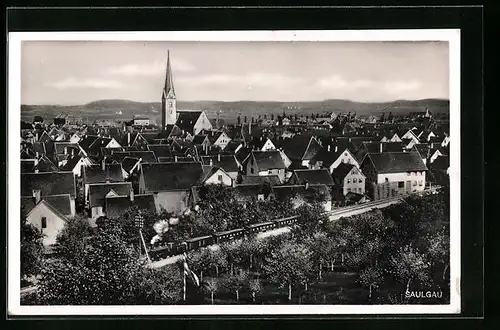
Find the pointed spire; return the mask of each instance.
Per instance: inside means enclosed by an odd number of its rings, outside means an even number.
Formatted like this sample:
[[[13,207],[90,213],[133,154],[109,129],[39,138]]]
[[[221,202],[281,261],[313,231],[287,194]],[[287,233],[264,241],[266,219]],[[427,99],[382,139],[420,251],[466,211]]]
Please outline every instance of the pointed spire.
[[[174,90],[172,71],[170,62],[169,51],[168,49],[167,54],[167,64],[166,73],[165,84],[164,88],[165,96],[167,96],[170,92],[171,90],[175,95],[175,88]]]

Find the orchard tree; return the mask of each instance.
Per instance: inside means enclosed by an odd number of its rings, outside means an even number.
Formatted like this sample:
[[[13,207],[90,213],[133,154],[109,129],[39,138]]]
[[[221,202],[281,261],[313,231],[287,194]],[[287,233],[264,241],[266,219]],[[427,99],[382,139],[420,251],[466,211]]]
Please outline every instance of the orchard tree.
[[[203,282],[203,276],[205,271],[210,268],[210,261],[209,256],[210,252],[208,248],[201,248],[203,249],[187,252],[187,259],[192,270],[200,274],[200,282]]]
[[[210,293],[212,306],[214,303],[214,298],[215,292],[216,294],[219,289],[219,280],[216,278],[209,278],[205,283],[205,290]]]
[[[23,210],[21,210],[21,224],[20,228],[21,248],[21,275],[22,279],[39,274],[41,270],[44,252],[43,239],[43,235],[40,230],[28,222]]]
[[[266,273],[272,281],[276,283],[282,288],[288,287],[288,299],[292,300],[292,286],[298,284],[304,283],[311,272],[311,253],[305,245],[291,242],[286,242],[276,251],[271,253],[266,259],[266,265],[263,267]]]
[[[222,268],[228,267],[227,266],[227,257],[225,253],[222,249],[218,248],[219,249],[212,249],[208,248],[207,261],[210,266],[208,267],[215,269],[216,278],[217,277],[219,277],[221,267]]]
[[[256,294],[261,292],[263,288],[262,289],[262,284],[260,280],[261,279],[250,279],[248,284],[252,295],[252,300],[255,304]]]
[[[364,286],[369,288],[369,299],[372,300],[372,295],[373,289],[376,289],[382,284],[384,276],[382,269],[377,266],[371,266],[366,268],[359,273],[359,282]]]
[[[318,265],[318,277],[321,281],[322,275],[323,266],[329,263],[334,264],[337,251],[336,246],[334,243],[333,239],[329,238],[324,232],[318,232],[313,235],[313,237],[306,240],[305,244],[312,253],[312,259],[314,263]]]
[[[406,285],[406,291],[409,291],[410,285],[412,281],[417,280],[424,283],[428,278],[428,272],[430,265],[429,261],[426,259],[425,255],[419,252],[410,246],[404,246],[398,250],[396,254],[390,258],[390,271],[402,285]]]
[[[229,263],[230,269],[230,275],[234,275],[234,271],[235,265],[238,266],[241,264],[242,260],[242,242],[240,241],[233,241],[222,244],[221,243],[221,248],[227,258],[227,262]]]
[[[236,300],[239,301],[239,293],[240,291],[245,285],[248,281],[249,275],[248,271],[245,271],[241,269],[237,269],[234,273],[228,273],[224,279],[224,281],[225,287],[231,290],[235,293],[236,297]]]

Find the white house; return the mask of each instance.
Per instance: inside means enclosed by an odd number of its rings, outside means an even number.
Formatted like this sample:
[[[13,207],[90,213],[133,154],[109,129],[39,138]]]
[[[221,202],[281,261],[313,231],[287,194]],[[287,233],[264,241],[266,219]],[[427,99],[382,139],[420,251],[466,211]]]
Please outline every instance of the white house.
[[[27,214],[27,222],[31,224],[42,231],[43,236],[43,245],[47,246],[55,244],[58,233],[63,229],[68,219],[56,209],[43,199]]]
[[[137,117],[133,119],[133,125],[136,126],[149,126],[150,124],[150,119],[146,117]]]
[[[368,153],[362,162],[361,169],[366,178],[367,184],[382,184],[387,182],[394,183],[395,189],[399,193],[408,193],[416,191],[421,191],[425,189],[426,174],[427,168],[418,152],[387,152],[383,153]]]
[[[246,170],[246,175],[257,175],[262,176],[277,175],[282,183],[285,179],[285,172],[286,166],[281,155],[279,151],[252,151],[248,158],[245,161],[243,165]]]
[[[203,169],[205,177],[204,177],[202,182],[206,185],[213,184],[219,184],[227,186],[232,186],[234,181],[229,174],[224,171],[223,169],[216,166],[211,166],[207,165],[209,166],[203,166]]]

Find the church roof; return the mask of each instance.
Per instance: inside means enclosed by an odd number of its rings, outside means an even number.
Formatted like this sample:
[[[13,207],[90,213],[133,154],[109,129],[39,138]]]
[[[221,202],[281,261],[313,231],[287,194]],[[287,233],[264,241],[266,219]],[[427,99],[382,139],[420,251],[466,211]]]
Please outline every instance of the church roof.
[[[171,92],[175,94],[175,91],[173,81],[172,71],[170,62],[169,51],[167,53],[167,64],[166,73],[164,91],[166,97],[170,92]]]

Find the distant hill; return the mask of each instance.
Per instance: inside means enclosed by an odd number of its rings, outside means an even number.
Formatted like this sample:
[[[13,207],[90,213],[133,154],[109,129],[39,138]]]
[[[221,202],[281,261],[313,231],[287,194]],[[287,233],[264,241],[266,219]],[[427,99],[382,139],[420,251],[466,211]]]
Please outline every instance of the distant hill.
[[[331,99],[322,101],[286,102],[254,101],[237,101],[233,102],[213,101],[178,101],[178,110],[205,110],[210,118],[215,118],[219,112],[220,118],[230,122],[235,122],[238,115],[242,117],[247,116],[248,118],[274,114],[281,115],[284,111],[288,114],[300,114],[309,115],[313,113],[336,112],[354,112],[358,115],[367,116],[391,112],[395,115],[406,115],[410,112],[417,111],[423,111],[427,108],[434,113],[449,113],[449,100],[437,99],[409,100],[398,100],[390,102],[374,103],[368,103],[337,99]],[[158,121],[161,117],[160,110],[161,102],[139,102],[117,99],[100,100],[81,105],[64,106],[58,105],[21,105],[21,119],[27,121],[32,121],[36,114],[50,120],[60,114],[67,114],[82,117],[89,120],[102,119],[130,120],[135,116],[147,116]]]

